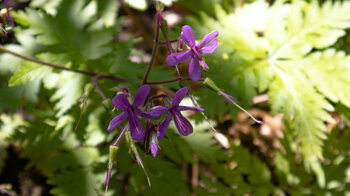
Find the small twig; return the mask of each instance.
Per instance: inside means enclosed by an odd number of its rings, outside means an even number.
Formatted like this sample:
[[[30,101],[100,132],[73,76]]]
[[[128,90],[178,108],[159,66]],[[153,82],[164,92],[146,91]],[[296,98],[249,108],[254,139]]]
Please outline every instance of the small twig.
[[[167,45],[168,43],[168,40],[159,40],[159,45]],[[171,39],[173,40],[169,40],[170,43],[174,43],[178,41],[178,39]]]
[[[161,98],[168,97],[168,96],[164,94],[160,94],[158,95],[154,95],[148,98],[148,102],[150,102],[154,100],[155,99]]]
[[[158,51],[159,34],[159,30],[160,30],[158,23],[159,25],[159,19],[160,18],[156,17],[156,32],[152,52],[151,59],[145,75],[143,80],[142,84],[146,84],[151,70],[156,58],[156,55]]]
[[[100,88],[99,87],[97,83],[99,78],[100,78],[100,75],[96,75],[93,79],[92,82],[93,86],[94,86],[96,91],[99,93],[102,98],[102,100],[106,100],[107,98]]]
[[[187,80],[192,80],[188,77],[180,77],[176,78],[173,78],[175,79],[161,81],[149,82],[143,83],[146,84],[153,85],[164,84],[173,83],[178,81]],[[204,81],[204,79],[202,78],[199,80],[197,81]]]
[[[89,76],[94,77],[98,75],[100,79],[107,79],[122,82],[129,82],[129,80],[128,79],[116,76],[104,74],[100,74],[98,73],[80,70],[68,68],[63,66],[47,62],[31,57],[20,54],[10,50],[0,45],[0,52],[8,53],[23,59],[26,60],[40,64],[46,66],[56,69],[68,71],[78,73]]]

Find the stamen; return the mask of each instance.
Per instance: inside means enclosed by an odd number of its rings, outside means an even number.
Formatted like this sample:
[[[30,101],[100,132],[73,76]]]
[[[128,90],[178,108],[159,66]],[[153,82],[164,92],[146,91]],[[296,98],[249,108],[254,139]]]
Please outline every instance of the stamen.
[[[192,46],[191,49],[191,51],[195,54],[199,61],[202,61],[202,59],[198,52],[197,47],[196,46]]]

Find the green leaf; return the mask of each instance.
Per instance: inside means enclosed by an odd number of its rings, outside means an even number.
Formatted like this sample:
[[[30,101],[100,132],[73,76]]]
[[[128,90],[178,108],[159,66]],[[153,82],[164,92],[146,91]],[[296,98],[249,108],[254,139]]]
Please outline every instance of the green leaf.
[[[287,11],[282,17],[276,18],[278,13],[279,17],[282,14],[275,11],[276,15],[272,14],[269,21],[267,23],[267,27],[269,27],[266,32],[266,36],[272,45],[272,50],[269,51],[271,59],[288,58],[294,58],[303,56],[312,50],[312,48],[316,48],[320,49],[328,47],[334,44],[341,36],[345,35],[345,29],[350,27],[350,2],[346,1],[343,2],[339,1],[336,2],[326,1],[321,7],[316,0],[312,0],[312,3],[308,4],[304,2],[299,1],[288,6],[276,2],[274,10]]]
[[[147,3],[146,0],[126,0],[125,2],[130,6],[136,9],[141,10],[146,10],[148,6],[147,7]]]
[[[78,168],[71,171],[68,170],[62,173],[57,174],[54,178],[51,178],[48,182],[49,184],[57,186],[57,188],[50,189],[50,193],[54,195],[67,196],[84,195],[88,196],[92,196],[101,195],[102,193],[101,189],[100,188],[100,182],[96,178],[92,171],[88,169],[78,169]]]
[[[327,138],[325,133],[326,129],[325,123],[333,123],[333,119],[328,112],[333,111],[333,107],[326,99],[344,104],[349,105],[348,87],[350,84],[348,67],[349,61],[343,52],[336,52],[330,49],[323,52],[314,52],[313,49],[321,49],[329,47],[345,34],[345,29],[350,27],[350,1],[328,1],[321,5],[314,1],[310,3],[303,1],[294,1],[290,3],[283,3],[283,1],[277,1],[269,7],[265,1],[257,1],[238,8],[233,12],[228,13],[220,6],[215,6],[215,19],[203,13],[200,20],[192,18],[188,20],[195,27],[195,31],[204,34],[212,29],[219,30],[219,48],[205,60],[212,70],[206,74],[221,88],[227,93],[237,97],[239,103],[243,101],[244,105],[251,102],[253,97],[259,92],[264,92],[268,94],[272,113],[283,113],[287,124],[293,129],[300,145],[300,150],[305,161],[306,168],[312,169],[317,175],[317,179],[320,186],[325,186],[324,174],[319,161],[315,157],[322,159],[322,148],[323,140]],[[217,100],[201,91],[198,94],[202,99],[210,116],[215,116],[227,110],[224,101]],[[255,14],[259,15],[255,21],[250,22],[249,16]],[[210,97],[209,102],[204,99]]]
[[[350,92],[343,89],[347,89],[350,83],[350,77],[349,79],[350,72],[349,68],[350,60],[350,56],[346,56],[343,51],[337,52],[333,49],[328,49],[322,52],[315,52],[306,57],[302,63],[305,66],[300,66],[300,67],[308,77],[311,82],[322,94],[333,102],[340,102],[350,108]]]
[[[18,70],[16,72],[11,78],[9,82],[9,87],[18,85],[25,84],[31,81],[38,80],[42,79],[42,78],[51,73],[52,69],[52,68],[36,64],[37,63],[25,61],[22,66],[20,66]]]
[[[40,87],[40,83],[38,80],[34,80],[34,81],[27,83],[26,84],[12,87],[2,88],[0,90],[0,110],[3,110],[9,107],[13,107],[15,108],[20,106],[24,99],[26,102],[28,107],[30,102],[31,103],[36,103],[38,100],[38,95]]]
[[[107,28],[112,26],[115,24],[117,16],[117,12],[119,7],[119,5],[118,1],[110,0],[106,0],[108,1],[98,1],[98,8],[100,13],[102,13],[101,19],[103,22],[103,23]]]
[[[76,104],[79,98],[82,97],[83,93],[82,89],[83,87],[84,76],[82,76],[79,74],[69,72],[65,72],[60,74],[59,74],[57,82],[57,85],[56,85],[58,89],[51,98],[52,102],[53,101],[59,100],[55,106],[55,109],[59,110],[57,114],[56,115],[57,117],[61,116],[69,109],[75,104]]]

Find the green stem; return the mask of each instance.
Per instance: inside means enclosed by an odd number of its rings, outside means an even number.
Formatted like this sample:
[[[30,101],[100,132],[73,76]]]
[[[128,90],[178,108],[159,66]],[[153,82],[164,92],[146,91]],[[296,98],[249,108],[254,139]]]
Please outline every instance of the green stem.
[[[47,62],[31,57],[20,54],[10,50],[0,45],[0,52],[8,53],[18,57],[22,59],[37,63],[42,65],[50,67],[56,69],[68,71],[77,73],[89,76],[94,77],[98,76],[100,80],[101,79],[107,79],[122,82],[129,82],[129,80],[128,79],[116,76],[104,74],[100,74],[98,73],[80,70],[68,68],[63,66]]]

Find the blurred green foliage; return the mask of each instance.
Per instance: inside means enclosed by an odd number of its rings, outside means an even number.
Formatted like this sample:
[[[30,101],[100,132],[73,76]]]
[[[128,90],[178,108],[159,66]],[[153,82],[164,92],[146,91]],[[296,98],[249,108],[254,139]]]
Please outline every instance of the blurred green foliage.
[[[249,133],[239,133],[237,137],[231,133],[233,127],[240,122],[237,112],[232,106],[206,88],[199,87],[194,92],[207,115],[227,138],[230,146],[224,149],[210,130],[210,125],[196,114],[196,122],[192,121],[195,132],[187,137],[179,135],[174,125],[170,126],[166,137],[160,141],[161,152],[156,159],[142,151],[143,145],[136,143],[153,187],[148,188],[145,174],[137,164],[125,143],[121,144],[107,195],[341,195],[350,195],[350,147],[349,143],[350,109],[350,61],[348,44],[350,37],[346,29],[350,27],[350,2],[333,1],[264,1],[224,0],[168,1],[162,0],[165,4],[179,6],[188,12],[183,22],[192,26],[197,39],[215,29],[219,32],[219,46],[215,54],[203,56],[211,69],[203,75],[208,76],[224,91],[235,96],[240,104],[251,108],[253,98],[260,94],[268,94],[269,102],[259,108],[271,116],[281,113],[284,117],[283,137],[277,138],[280,146],[258,145],[259,140],[268,143],[273,141],[253,132],[260,129],[247,123]],[[84,91],[85,85],[90,85],[93,78],[76,73],[55,70],[8,54],[0,54],[0,173],[5,166],[8,146],[14,146],[21,157],[28,159],[27,169],[33,169],[45,177],[52,195],[104,195],[103,185],[108,161],[108,148],[118,133],[105,131],[112,117],[102,106],[101,99],[95,91],[87,95]],[[23,9],[12,13],[17,24],[14,30],[16,42],[5,45],[8,49],[49,62],[72,68],[120,76],[130,79],[129,84],[102,80],[98,82],[101,88],[110,99],[120,87],[125,86],[134,94],[146,70],[146,63],[131,61],[130,56],[145,56],[136,45],[141,41],[132,35],[128,41],[119,41],[116,37],[122,33],[125,20],[119,1],[111,0],[33,0]],[[174,72],[164,65],[154,67],[149,81],[165,80],[174,77]],[[141,10],[147,10],[147,1],[130,1],[126,4]],[[173,84],[162,86],[170,90],[177,89],[178,85]],[[178,35],[179,26],[169,34]],[[87,96],[84,108],[80,103]]]

